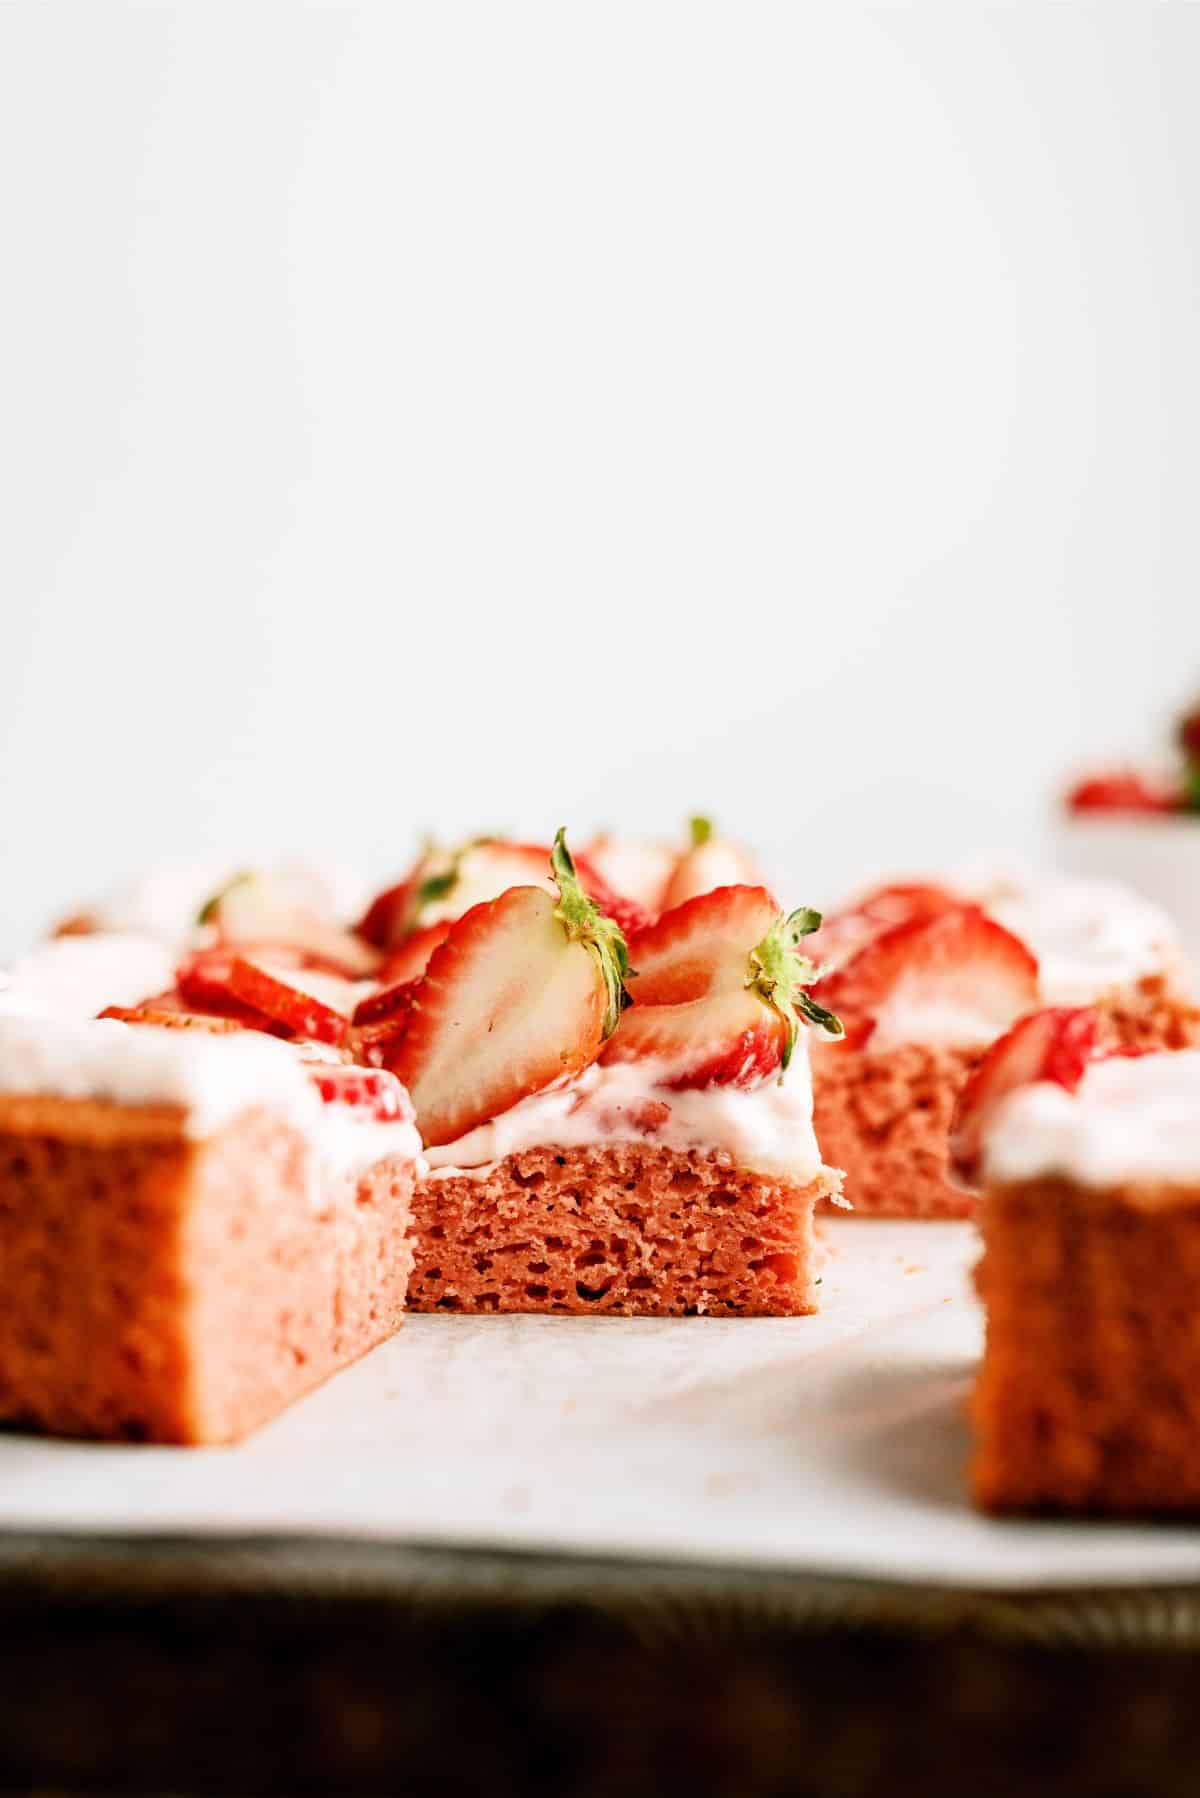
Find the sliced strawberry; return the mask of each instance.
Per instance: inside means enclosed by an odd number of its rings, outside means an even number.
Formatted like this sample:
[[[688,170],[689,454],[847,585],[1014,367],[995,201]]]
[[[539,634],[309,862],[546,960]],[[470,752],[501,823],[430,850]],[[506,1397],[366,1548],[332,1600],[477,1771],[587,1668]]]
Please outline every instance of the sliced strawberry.
[[[1099,1020],[1091,1008],[1053,1008],[1023,1018],[988,1049],[961,1091],[951,1126],[949,1144],[952,1169],[961,1182],[969,1186],[979,1177],[986,1124],[998,1102],[1014,1090],[1038,1081],[1052,1081],[1072,1092],[1077,1088],[1089,1063],[1098,1056]]]
[[[748,1088],[760,1085],[783,1066],[789,1029],[786,1019],[768,1006],[750,989],[711,993],[700,999],[671,1004],[634,1004],[626,1013],[603,1055],[606,1063],[652,1060],[663,1065],[656,1083],[671,1089],[703,1088],[718,1085]]]
[[[213,926],[222,943],[241,946],[268,945],[299,953],[311,963],[350,978],[369,978],[378,967],[378,954],[358,935],[342,928],[322,908],[323,888],[310,878],[246,872],[238,875],[209,899],[200,912],[198,922]]]
[[[98,1018],[117,1020],[133,1025],[145,1025],[163,1028],[196,1029],[216,1034],[238,1032],[253,1027],[240,1019],[226,1016],[205,1015],[180,1009],[145,1004],[134,1007],[109,1006],[98,1014]]]
[[[346,1040],[349,1022],[345,1016],[298,987],[287,984],[250,961],[235,956],[229,972],[229,991],[234,998],[285,1027],[295,1036],[338,1045]]]
[[[664,1005],[699,998],[712,989],[733,990],[746,985],[748,956],[779,918],[779,907],[764,887],[725,886],[697,896],[671,909],[629,939],[631,971],[627,982],[631,996],[638,1005]]]
[[[678,859],[663,892],[661,904],[665,912],[694,897],[720,887],[737,885],[754,886],[761,884],[761,874],[754,859],[743,846],[716,834],[709,819],[697,816],[689,820],[691,841],[689,847]]]
[[[820,930],[808,942],[807,951],[813,959],[837,967],[866,942],[897,925],[934,917],[966,902],[943,886],[930,883],[887,883],[872,889],[841,911],[826,916]]]
[[[1115,770],[1081,780],[1068,793],[1066,803],[1069,810],[1075,812],[1108,812],[1159,813],[1180,810],[1184,803],[1183,795],[1177,786],[1149,781],[1134,770]]]
[[[412,979],[401,981],[368,995],[356,1005],[352,1021],[355,1026],[370,1025],[394,1018],[410,1009],[419,986],[421,976]],[[449,926],[444,934],[449,935]]]
[[[407,877],[383,890],[373,898],[366,912],[356,926],[356,933],[368,944],[385,953],[402,942],[410,930],[414,891],[411,877]]]
[[[349,1106],[375,1120],[384,1121],[414,1121],[414,1112],[408,1094],[393,1074],[381,1068],[306,1062],[305,1070],[325,1103]]]
[[[860,1048],[868,1043],[885,1004],[898,1000],[915,1012],[925,1009],[958,1012],[982,1024],[984,1041],[1008,1029],[1019,1016],[1035,1008],[1039,998],[1037,961],[1021,940],[973,906],[960,905],[938,915],[895,926],[870,939],[833,973],[826,976],[814,987],[814,998],[841,1016],[849,1043]]]
[[[553,849],[558,901],[539,887],[516,886],[466,912],[434,952],[408,1013],[408,1025],[385,1062],[410,1091],[424,1141],[431,1145],[449,1142],[532,1094],[579,1073],[596,1058],[620,1015],[627,958],[622,933],[584,894],[560,830]]]
[[[388,954],[379,970],[378,978],[380,983],[389,987],[415,980],[423,974],[434,951],[449,933],[451,921],[445,921],[416,930],[401,945]]]
[[[538,886],[554,897],[559,893],[551,867],[551,848],[490,837],[471,840],[452,852],[427,849],[402,881],[376,898],[358,927],[367,940],[391,952],[407,942],[412,933],[455,921],[477,904],[490,901],[514,886]],[[647,920],[643,910],[613,891],[583,857],[574,864],[581,887],[622,930],[640,927]]]
[[[715,1085],[754,1086],[788,1066],[802,1018],[823,1027],[831,1036],[842,1033],[838,1019],[812,1001],[805,990],[816,971],[800,953],[802,939],[820,924],[819,914],[805,909],[784,916],[764,888],[730,887],[700,895],[665,914],[637,938],[641,968],[630,979],[634,1001],[604,1053],[606,1063],[650,1059],[662,1064],[656,1074],[658,1084],[679,1089]]]
[[[182,1002],[196,1010],[238,1017],[266,1028],[270,1020],[255,1012],[235,996],[230,983],[233,964],[238,957],[235,950],[221,945],[193,953],[178,969],[176,976],[178,993]],[[299,955],[276,949],[270,952],[273,965],[285,967],[293,964],[298,971],[304,962]]]
[[[364,1024],[352,1024],[346,1040],[346,1047],[352,1059],[365,1066],[380,1067],[387,1065],[394,1056],[411,1019],[411,1007],[405,1007],[386,1018]],[[419,983],[413,983],[414,990]]]

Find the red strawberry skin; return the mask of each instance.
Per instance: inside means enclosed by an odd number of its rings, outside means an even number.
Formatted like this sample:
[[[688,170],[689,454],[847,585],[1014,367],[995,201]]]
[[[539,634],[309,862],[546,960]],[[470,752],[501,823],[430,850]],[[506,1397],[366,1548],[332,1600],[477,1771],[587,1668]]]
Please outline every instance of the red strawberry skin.
[[[1039,1081],[1051,1081],[1072,1092],[1076,1090],[1088,1066],[1098,1055],[1099,1019],[1091,1008],[1048,1008],[1023,1018],[988,1049],[967,1081],[959,1097],[950,1131],[950,1159],[952,1170],[961,1182],[970,1186],[978,1176],[986,1118],[1000,1099],[1021,1087]]]
[[[420,975],[417,978],[401,981],[368,995],[356,1005],[352,1020],[355,1027],[377,1024],[399,1017],[410,1009],[420,986]]]
[[[345,1043],[349,1020],[311,995],[281,981],[249,961],[235,956],[229,973],[229,989],[235,999],[281,1024],[298,1037],[337,1046]]]
[[[448,920],[415,931],[397,948],[390,952],[381,966],[378,978],[382,985],[392,987],[416,980],[424,973],[431,955],[449,933],[452,923]]]
[[[959,905],[935,915],[900,924],[867,941],[840,968],[817,983],[812,996],[841,1017],[850,1046],[864,1049],[869,1043],[882,1008],[903,984],[905,995],[915,1004],[943,1001],[987,1017],[996,1035],[1008,1028],[1017,1017],[1036,1008],[1039,996],[1037,960],[1019,939],[975,906]]]
[[[849,906],[826,917],[820,929],[807,940],[806,951],[816,961],[840,965],[867,942],[896,926],[935,917],[964,903],[963,899],[942,886],[924,882],[889,883],[870,890]]]
[[[1163,813],[1182,809],[1183,797],[1176,789],[1152,783],[1135,771],[1117,770],[1107,773],[1088,777],[1075,785],[1067,795],[1067,807],[1071,812]]]
[[[216,1034],[234,1033],[253,1027],[234,1017],[201,1014],[163,1005],[144,1004],[134,1007],[109,1006],[98,1014],[98,1018],[161,1028],[196,1029]]]
[[[784,1019],[751,991],[734,989],[676,1003],[634,1004],[625,1015],[603,1053],[604,1064],[650,1060],[660,1064],[657,1083],[669,1089],[684,1090],[721,1086],[747,1089],[757,1087],[781,1068],[788,1039],[788,1027]]]
[[[406,1029],[384,1060],[412,1096],[423,1140],[430,1146],[452,1141],[532,1094],[579,1073],[596,1059],[605,1037],[606,995],[592,955],[584,942],[568,940],[557,917],[554,897],[537,887],[516,887],[467,911],[434,952],[415,995]]]

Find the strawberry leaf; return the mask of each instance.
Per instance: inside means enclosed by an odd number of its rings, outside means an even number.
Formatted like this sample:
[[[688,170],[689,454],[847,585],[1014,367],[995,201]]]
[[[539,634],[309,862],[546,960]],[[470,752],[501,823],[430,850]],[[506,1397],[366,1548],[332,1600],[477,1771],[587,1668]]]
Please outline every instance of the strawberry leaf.
[[[798,1037],[801,1020],[818,1026],[833,1038],[844,1034],[841,1020],[812,1000],[804,988],[816,979],[817,972],[812,962],[798,953],[802,938],[820,927],[821,913],[803,906],[790,914],[782,914],[749,956],[749,976],[746,983],[787,1024],[787,1037],[781,1063],[781,1074],[788,1067]]]
[[[569,940],[582,942],[592,955],[603,980],[606,998],[603,1035],[606,1040],[616,1027],[623,1008],[631,1002],[624,983],[630,968],[625,936],[615,920],[605,914],[583,890],[565,836],[565,828],[559,828],[550,855],[551,870],[559,891],[559,903],[554,915],[563,926]]]
[[[197,925],[205,925],[214,921],[222,901],[234,889],[253,881],[255,877],[252,871],[244,870],[235,875],[207,899],[197,914],[196,921]]]

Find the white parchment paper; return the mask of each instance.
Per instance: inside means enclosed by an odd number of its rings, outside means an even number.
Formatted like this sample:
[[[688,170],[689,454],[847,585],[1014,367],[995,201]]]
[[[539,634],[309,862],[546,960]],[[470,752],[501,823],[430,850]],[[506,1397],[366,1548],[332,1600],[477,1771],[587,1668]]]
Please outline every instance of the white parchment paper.
[[[73,1444],[16,1435],[0,1436],[0,1526],[87,1533],[318,1534],[679,1559],[993,1587],[1200,1580],[1200,1528],[985,1520],[969,1508],[961,1475],[969,1447],[963,1408],[980,1342],[980,1319],[967,1279],[976,1244],[968,1225],[845,1221],[831,1224],[821,1317],[784,1321],[412,1317],[399,1335],[238,1448],[202,1451]]]

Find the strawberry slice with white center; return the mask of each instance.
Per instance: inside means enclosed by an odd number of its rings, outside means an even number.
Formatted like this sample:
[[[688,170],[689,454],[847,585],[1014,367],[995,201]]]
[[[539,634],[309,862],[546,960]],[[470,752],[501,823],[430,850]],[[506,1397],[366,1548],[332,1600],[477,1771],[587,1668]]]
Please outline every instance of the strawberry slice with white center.
[[[875,935],[813,989],[815,998],[843,1018],[848,1043],[860,1049],[868,1045],[885,1017],[889,1028],[878,1033],[888,1040],[911,1027],[902,1040],[919,1040],[934,1018],[943,1039],[947,1020],[953,1020],[963,1042],[989,1042],[1039,1004],[1038,963],[1026,945],[976,906],[959,905],[930,918],[918,918]]]
[[[629,948],[638,970],[628,978],[634,1001],[603,1055],[606,1063],[648,1060],[657,1063],[657,1083],[677,1090],[722,1085],[751,1088],[787,1068],[802,1020],[819,1025],[831,1035],[841,1034],[838,1020],[810,999],[806,990],[816,971],[800,952],[803,938],[820,924],[819,914],[804,908],[786,916],[762,887],[733,886],[714,890],[687,901],[638,934]]]
[[[550,847],[482,837],[468,842],[453,851],[426,850],[405,879],[376,898],[358,928],[367,940],[390,952],[405,944],[414,932],[420,933],[435,925],[453,923],[476,905],[495,898],[517,885],[540,887],[554,898],[559,893],[551,866]],[[624,931],[637,928],[647,920],[643,910],[613,890],[582,856],[574,863],[581,889]]]
[[[628,958],[622,933],[583,892],[561,830],[553,848],[556,894],[523,884],[468,910],[434,952],[409,1008],[408,1025],[385,1063],[410,1091],[422,1137],[428,1146],[450,1142],[531,1095],[579,1073],[594,1061],[620,1016]]]
[[[743,846],[716,833],[709,818],[697,816],[689,820],[690,846],[678,859],[662,893],[662,910],[669,910],[693,898],[718,888],[739,885],[755,886],[761,883],[761,874],[754,859]]]
[[[305,1071],[326,1104],[346,1106],[365,1119],[383,1122],[414,1122],[414,1112],[409,1096],[398,1079],[385,1069],[304,1061]]]
[[[781,910],[771,894],[761,886],[734,885],[715,889],[684,902],[629,939],[631,971],[627,983],[631,998],[639,1005],[662,1005],[700,998],[713,989],[736,990],[745,985],[748,954],[776,923]]]
[[[1023,1018],[987,1050],[960,1093],[950,1131],[949,1146],[952,1171],[961,1183],[970,1188],[980,1175],[985,1135],[1000,1101],[1019,1088],[1041,1081],[1054,1082],[1070,1092],[1076,1090],[1089,1064],[1098,1056],[1099,1030],[1098,1016],[1091,1008],[1051,1008]]]

